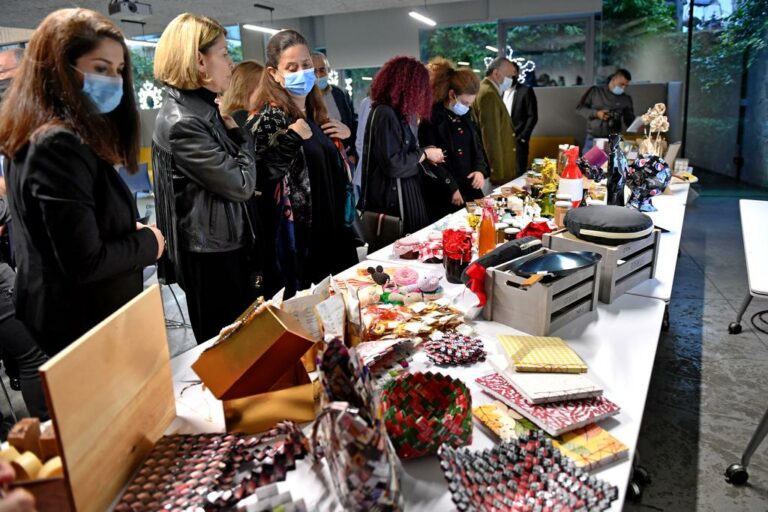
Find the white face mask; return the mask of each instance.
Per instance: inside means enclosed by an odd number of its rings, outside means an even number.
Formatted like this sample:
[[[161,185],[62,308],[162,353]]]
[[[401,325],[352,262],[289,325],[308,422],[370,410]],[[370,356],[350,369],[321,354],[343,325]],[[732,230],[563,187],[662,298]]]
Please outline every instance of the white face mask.
[[[499,87],[502,94],[506,91],[511,87],[513,82],[511,78],[509,77],[504,77],[503,81]]]

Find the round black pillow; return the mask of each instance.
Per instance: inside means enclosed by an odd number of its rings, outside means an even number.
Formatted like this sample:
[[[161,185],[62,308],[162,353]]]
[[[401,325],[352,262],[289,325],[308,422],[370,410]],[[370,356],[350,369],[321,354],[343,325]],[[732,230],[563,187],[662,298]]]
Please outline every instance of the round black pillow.
[[[565,226],[570,233],[581,239],[605,245],[619,245],[647,237],[653,232],[654,226],[652,219],[648,216],[634,209],[624,207],[607,205],[595,205],[569,210],[565,217]]]

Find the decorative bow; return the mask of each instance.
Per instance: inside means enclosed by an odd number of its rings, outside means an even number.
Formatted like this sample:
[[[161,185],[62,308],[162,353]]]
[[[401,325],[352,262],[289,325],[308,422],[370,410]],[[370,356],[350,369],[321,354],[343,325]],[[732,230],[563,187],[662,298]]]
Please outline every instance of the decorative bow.
[[[466,274],[469,278],[466,285],[478,298],[480,307],[486,306],[487,298],[485,291],[484,283],[486,275],[486,268],[476,262],[473,262],[466,270]]]

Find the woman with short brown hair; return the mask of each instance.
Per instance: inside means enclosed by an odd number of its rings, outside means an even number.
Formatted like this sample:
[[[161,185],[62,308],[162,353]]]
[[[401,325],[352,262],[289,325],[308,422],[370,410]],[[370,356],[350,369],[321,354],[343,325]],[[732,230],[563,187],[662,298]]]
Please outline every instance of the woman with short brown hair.
[[[157,261],[164,248],[163,236],[157,228],[138,224],[134,198],[115,170],[118,164],[136,172],[139,142],[139,117],[134,98],[130,54],[119,29],[106,17],[87,9],[62,9],[47,16],[30,38],[26,54],[0,108],[0,151],[12,160],[6,175],[14,227],[13,241],[18,265],[15,290],[16,313],[48,355],[57,353],[143,290],[142,268]]]
[[[233,65],[228,53],[225,28],[212,18],[186,13],[178,16],[167,26],[157,45],[154,65],[155,77],[166,85],[166,97],[156,119],[152,147],[156,187],[158,223],[168,235],[168,256],[174,267],[162,266],[161,275],[165,282],[173,282],[173,273],[186,293],[189,314],[196,341],[201,343],[217,335],[220,329],[234,321],[252,302],[250,262],[254,241],[254,228],[246,204],[253,195],[256,177],[252,138],[228,115],[219,111],[218,96],[229,88]]]
[[[235,66],[232,75],[230,86],[221,98],[220,108],[221,112],[230,115],[236,121],[239,126],[245,126],[248,116],[255,107],[254,101],[264,68],[265,67],[253,60],[244,60]]]

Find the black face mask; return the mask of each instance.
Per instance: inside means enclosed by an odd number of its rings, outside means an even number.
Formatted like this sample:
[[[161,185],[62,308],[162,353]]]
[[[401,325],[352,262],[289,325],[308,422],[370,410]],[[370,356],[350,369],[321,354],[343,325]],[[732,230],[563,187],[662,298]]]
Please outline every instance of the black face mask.
[[[11,82],[10,78],[6,79],[4,79],[0,80],[0,99],[2,99],[5,93],[10,86]]]

